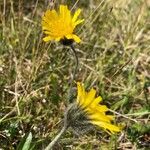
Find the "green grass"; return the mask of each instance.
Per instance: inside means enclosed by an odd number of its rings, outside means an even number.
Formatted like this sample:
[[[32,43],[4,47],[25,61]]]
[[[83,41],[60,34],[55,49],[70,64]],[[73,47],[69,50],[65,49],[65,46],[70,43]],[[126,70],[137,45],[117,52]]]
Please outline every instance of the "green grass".
[[[84,24],[78,27],[76,31],[83,41],[81,44],[75,44],[75,46],[79,60],[79,71],[76,78],[79,81],[83,82],[88,89],[93,86],[97,89],[97,93],[103,97],[103,103],[107,105],[113,110],[125,116],[116,115],[116,122],[124,127],[121,133],[115,136],[108,136],[105,132],[98,130],[80,137],[76,136],[70,131],[67,132],[56,146],[56,149],[69,149],[78,150],[82,149],[113,150],[124,150],[131,149],[148,150],[150,143],[150,62],[150,5],[149,0],[97,0],[85,1],[77,1],[75,9],[79,7],[82,9],[82,18],[86,18]],[[61,128],[61,122],[67,103],[67,93],[69,89],[69,83],[74,67],[75,59],[68,47],[63,47],[60,43],[50,42],[45,44],[42,40],[43,35],[41,29],[41,16],[47,8],[47,2],[29,1],[1,0],[0,3],[0,95],[0,148],[6,150],[23,149],[23,144],[25,148],[25,143],[35,150],[42,149],[50,142]],[[69,0],[64,4],[68,4],[70,9],[76,1]],[[56,6],[62,3],[57,1]]]

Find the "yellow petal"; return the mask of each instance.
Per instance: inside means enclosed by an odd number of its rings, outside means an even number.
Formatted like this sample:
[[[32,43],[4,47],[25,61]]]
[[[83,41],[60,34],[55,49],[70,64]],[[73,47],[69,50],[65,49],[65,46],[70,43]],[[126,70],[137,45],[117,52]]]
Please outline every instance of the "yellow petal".
[[[83,86],[82,86],[80,82],[77,82],[78,95],[77,96],[77,103],[82,106],[84,104],[84,100],[86,93]]]
[[[114,116],[112,115],[107,115],[107,118],[108,116],[110,120],[114,120]]]
[[[102,101],[102,97],[101,96],[97,96],[99,97],[95,98],[91,104],[91,108],[93,105],[93,107],[97,105],[100,105],[98,104]]]
[[[65,18],[65,14],[69,11],[67,5],[60,5],[59,9],[60,13],[60,17]]]
[[[42,29],[45,30],[45,28],[49,30],[50,28],[50,24],[49,24],[43,20],[42,23]]]
[[[45,34],[50,34],[48,35],[53,34],[49,31],[44,31]]]
[[[72,34],[71,34],[64,36],[68,39],[73,39],[73,38]]]
[[[56,11],[54,10],[50,11],[52,10],[48,10],[44,13],[46,14],[42,17],[42,21],[43,20],[47,22],[53,21],[58,19],[58,15]]]
[[[61,37],[59,37],[55,38],[56,41],[60,41],[61,39]]]
[[[42,29],[43,30],[49,30],[49,27],[48,26],[44,26],[43,24]]]
[[[80,43],[81,41],[81,40],[77,35],[73,34],[73,38],[75,42]]]
[[[72,39],[76,42],[78,43],[81,42],[81,39],[77,36],[74,34],[71,34],[64,36],[68,39]]]
[[[72,26],[76,27],[76,26],[84,21],[84,19],[80,20],[78,20],[72,24],[74,25]]]
[[[78,9],[75,13],[72,19],[72,22],[75,23],[77,19],[81,12],[81,9]]]
[[[107,115],[100,113],[96,112],[98,113],[89,114],[89,118],[93,121],[102,121],[110,123],[110,121],[111,121],[109,117],[107,117]]]
[[[77,82],[78,95],[80,98],[82,94],[82,87],[80,82]]]
[[[48,36],[42,39],[46,42],[47,42],[53,39],[52,38],[51,36]]]
[[[84,101],[85,107],[89,107],[87,106],[90,105],[94,99],[95,98],[96,90],[95,90],[92,88],[87,94],[85,98],[85,103]]]
[[[100,127],[102,127],[108,130],[112,133],[116,132],[120,132],[120,131],[119,127],[116,126],[109,123],[98,121],[91,121],[92,123]]]
[[[107,106],[103,105],[97,105],[99,106],[92,107],[90,108],[94,109],[99,112],[104,112],[108,111],[108,110]]]

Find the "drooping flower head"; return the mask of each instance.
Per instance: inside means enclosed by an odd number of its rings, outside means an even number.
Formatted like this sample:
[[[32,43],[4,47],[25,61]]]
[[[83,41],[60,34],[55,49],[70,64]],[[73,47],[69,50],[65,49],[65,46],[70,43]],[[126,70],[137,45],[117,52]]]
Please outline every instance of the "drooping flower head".
[[[107,106],[103,105],[100,104],[100,103],[102,100],[103,99],[99,96],[95,98],[96,90],[93,89],[93,88],[88,92],[86,92],[84,88],[79,81],[77,84],[78,95],[77,96],[77,103],[81,109],[86,115],[87,116],[90,123],[97,126],[101,127],[107,131],[107,132],[112,133],[118,132],[121,130],[115,125],[111,124],[111,122],[114,118],[114,116],[110,115],[106,115],[106,113],[108,110]]]
[[[78,19],[79,14],[80,16],[81,9],[79,9],[75,12],[73,16],[72,17],[71,12],[66,5],[60,5],[59,10],[59,12],[56,12],[56,10],[47,10],[42,18],[42,28],[45,34],[47,34],[48,35],[44,38],[43,39],[45,42],[53,40],[57,41],[61,41],[64,44],[68,42],[72,42],[74,41],[78,43],[82,40],[78,37],[78,36],[74,34],[74,30],[76,26],[84,21],[84,19]]]

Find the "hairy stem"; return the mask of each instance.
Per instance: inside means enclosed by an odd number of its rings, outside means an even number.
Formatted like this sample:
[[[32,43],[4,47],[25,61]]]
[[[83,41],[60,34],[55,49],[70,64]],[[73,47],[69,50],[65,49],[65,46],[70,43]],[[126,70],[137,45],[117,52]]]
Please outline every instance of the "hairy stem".
[[[57,142],[63,134],[67,129],[67,126],[65,124],[59,133],[52,141],[45,149],[46,150],[51,150],[53,147]]]

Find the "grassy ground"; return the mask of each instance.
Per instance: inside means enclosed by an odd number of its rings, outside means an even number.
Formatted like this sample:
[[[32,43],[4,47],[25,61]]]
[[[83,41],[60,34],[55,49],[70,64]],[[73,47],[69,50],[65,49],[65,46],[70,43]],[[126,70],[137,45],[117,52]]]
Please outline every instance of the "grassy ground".
[[[76,136],[70,131],[67,132],[56,146],[56,149],[89,150],[145,150],[150,148],[150,4],[149,0],[95,0],[87,1],[81,0],[77,1],[65,0],[62,2],[58,1],[55,4],[56,7],[63,2],[68,5],[71,9],[76,1],[75,9],[79,7],[82,9],[82,18],[85,18],[85,22],[76,31],[83,40],[81,44],[74,44],[79,58],[79,71],[77,76],[77,80],[83,82],[88,89],[93,86],[97,89],[97,93],[103,97],[103,102],[113,110],[119,113],[116,117],[116,122],[124,127],[121,133],[115,136],[108,136],[105,132],[98,130],[93,133],[89,133],[80,137]],[[25,1],[21,0],[17,1],[13,0],[0,0],[0,11],[0,149],[9,150],[21,149],[25,142],[26,137],[31,133],[29,137],[32,139],[31,147],[36,150],[40,150],[44,148],[57,133],[61,127],[61,121],[67,102],[67,94],[69,87],[69,83],[74,66],[74,58],[69,48],[53,42],[45,43],[42,40],[43,35],[41,29],[41,17],[47,8],[48,1],[29,0]],[[119,114],[125,114],[121,117]]]

